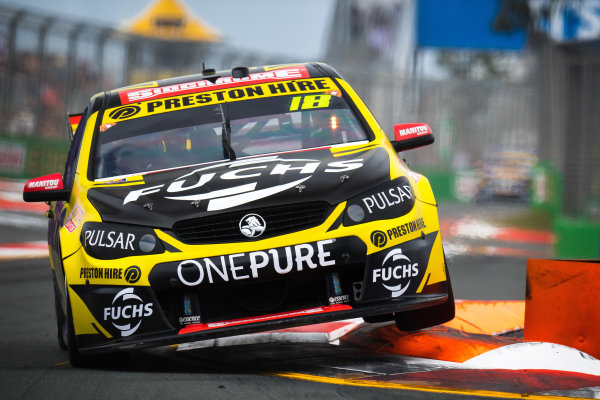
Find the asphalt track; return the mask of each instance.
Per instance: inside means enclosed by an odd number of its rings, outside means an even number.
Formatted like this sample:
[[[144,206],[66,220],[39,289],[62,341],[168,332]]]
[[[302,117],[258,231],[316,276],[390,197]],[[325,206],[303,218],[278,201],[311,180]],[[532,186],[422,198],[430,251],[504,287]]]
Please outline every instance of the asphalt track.
[[[386,397],[404,399],[517,398],[528,392],[531,398],[554,398],[559,395],[594,397],[599,392],[551,392],[561,388],[555,375],[547,377],[541,394],[532,394],[516,375],[492,376],[470,375],[471,382],[460,383],[466,377],[423,376],[425,372],[435,372],[443,368],[444,362],[433,363],[427,359],[378,351],[377,338],[366,345],[350,341],[337,346],[323,343],[300,344],[268,343],[176,351],[176,347],[166,347],[135,352],[127,359],[118,364],[95,369],[74,369],[69,365],[66,354],[57,346],[50,271],[47,258],[27,258],[12,256],[0,261],[0,393],[2,399],[88,398],[93,399],[233,399],[238,398],[275,399],[288,398],[335,399],[342,398],[365,399]],[[516,249],[518,253],[547,254],[547,244],[497,243],[482,240],[487,234],[471,236],[457,229],[448,235],[450,267],[457,299],[523,300],[525,292],[525,258],[501,255],[503,249]],[[44,218],[30,213],[5,211],[0,216],[0,244],[45,240]],[[590,381],[578,387],[600,387],[600,379],[590,376]],[[364,341],[375,336],[358,330],[354,337]],[[451,205],[447,210],[456,220],[457,212]]]
[[[195,350],[190,352],[176,352],[174,348],[161,348],[134,352],[126,363],[99,369],[73,369],[68,363],[66,353],[57,347],[50,274],[47,259],[0,261],[0,338],[0,386],[3,399],[87,398],[92,399],[187,399],[191,398],[214,399],[252,398],[263,399],[301,398],[328,399],[350,398],[355,399],[380,398],[384,396],[415,399],[448,398],[462,398],[463,394],[452,394],[448,391],[410,390],[404,388],[368,387],[333,384],[342,377],[354,376],[367,370],[381,374],[387,371],[419,371],[419,365],[410,364],[398,357],[379,355],[357,348],[342,348],[326,344],[265,344]],[[332,378],[319,382],[310,377],[333,371]]]

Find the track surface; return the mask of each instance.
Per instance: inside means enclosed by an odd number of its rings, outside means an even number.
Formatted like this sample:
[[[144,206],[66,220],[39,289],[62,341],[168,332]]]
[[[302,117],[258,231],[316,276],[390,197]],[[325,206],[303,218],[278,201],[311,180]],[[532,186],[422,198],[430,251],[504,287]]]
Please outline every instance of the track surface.
[[[291,372],[316,375],[327,368],[329,375],[344,377],[369,372],[388,373],[391,369],[408,371],[419,366],[400,358],[375,354],[356,348],[314,344],[293,345],[271,344],[175,352],[173,348],[162,348],[136,352],[124,363],[105,369],[75,369],[70,367],[66,354],[57,346],[50,270],[47,258],[0,260],[0,387],[2,399],[72,398],[115,399],[242,398],[297,398],[334,399],[341,398],[364,399],[384,397],[419,399],[444,398],[464,398],[465,393],[433,392],[339,385],[286,378],[276,374]],[[450,268],[457,298],[474,299],[523,299],[525,292],[525,259],[504,257],[485,253],[454,254],[450,257]],[[44,217],[12,212],[10,221],[0,218],[0,243],[45,240]],[[457,215],[455,209],[449,209],[453,216]],[[529,250],[540,251],[539,246]]]

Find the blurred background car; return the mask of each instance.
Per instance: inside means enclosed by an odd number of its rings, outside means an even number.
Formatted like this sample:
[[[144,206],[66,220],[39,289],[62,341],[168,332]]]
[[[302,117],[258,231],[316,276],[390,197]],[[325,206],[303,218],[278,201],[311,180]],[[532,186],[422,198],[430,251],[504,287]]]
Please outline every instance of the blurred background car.
[[[476,197],[476,201],[488,201],[496,199],[509,198],[516,199],[524,202],[528,202],[531,194],[532,180],[532,171],[537,161],[537,157],[530,153],[514,151],[507,151],[493,154],[489,159],[478,164],[477,170],[480,181],[478,191]]]

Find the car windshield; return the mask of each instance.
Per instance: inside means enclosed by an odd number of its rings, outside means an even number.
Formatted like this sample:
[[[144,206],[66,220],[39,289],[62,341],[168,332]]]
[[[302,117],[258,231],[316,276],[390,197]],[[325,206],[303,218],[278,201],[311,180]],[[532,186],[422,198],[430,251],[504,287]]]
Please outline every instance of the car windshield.
[[[368,136],[339,92],[325,93],[277,96],[201,106],[172,111],[101,125],[98,130],[94,177],[98,179],[147,172],[226,159],[230,159],[229,153],[223,149],[228,146],[222,139],[225,121],[230,122],[230,145],[237,158],[265,154],[341,144],[367,140]]]

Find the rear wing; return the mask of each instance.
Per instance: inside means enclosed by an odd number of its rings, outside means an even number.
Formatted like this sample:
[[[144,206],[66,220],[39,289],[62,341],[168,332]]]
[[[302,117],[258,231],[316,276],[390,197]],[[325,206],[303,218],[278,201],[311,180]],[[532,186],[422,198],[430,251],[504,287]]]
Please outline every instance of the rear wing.
[[[73,140],[74,134],[75,133],[80,122],[82,117],[82,113],[76,113],[74,114],[68,114],[68,119],[67,126],[70,140]]]

